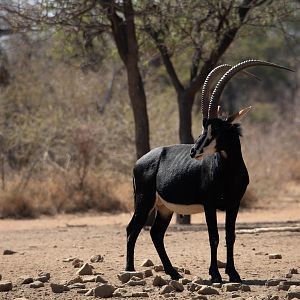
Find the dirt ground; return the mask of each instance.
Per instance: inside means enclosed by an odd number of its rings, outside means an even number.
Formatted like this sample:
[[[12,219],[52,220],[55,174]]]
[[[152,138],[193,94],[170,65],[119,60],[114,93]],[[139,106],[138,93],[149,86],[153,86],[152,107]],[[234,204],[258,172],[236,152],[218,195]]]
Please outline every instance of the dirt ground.
[[[77,270],[73,267],[71,262],[62,262],[65,258],[76,257],[88,262],[91,256],[98,254],[104,255],[104,262],[93,263],[95,272],[99,272],[110,284],[122,286],[116,275],[123,270],[125,263],[125,228],[130,219],[130,214],[119,214],[117,215],[60,215],[56,217],[45,217],[34,220],[0,220],[0,272],[3,280],[10,280],[13,284],[13,291],[0,293],[0,299],[14,299],[20,297],[24,297],[31,300],[44,299],[62,299],[66,300],[87,299],[92,298],[87,296],[78,294],[75,289],[61,294],[55,294],[51,291],[50,283],[46,283],[44,287],[35,289],[19,284],[19,277],[26,274],[35,278],[40,271],[49,272],[51,276],[49,282],[59,283],[74,278]],[[286,279],[285,276],[291,268],[297,268],[300,274],[300,210],[299,199],[292,203],[267,209],[259,209],[240,212],[237,225],[237,235],[235,251],[236,266],[242,278],[251,288],[251,292],[225,292],[220,289],[220,295],[208,296],[208,299],[226,299],[239,296],[251,299],[279,299],[285,299],[287,291],[277,291],[277,287],[265,287],[266,280],[274,278]],[[192,225],[181,227],[174,224],[174,217],[165,238],[166,248],[173,265],[189,269],[192,273],[184,277],[192,279],[195,275],[209,280],[208,270],[210,253],[207,233],[203,215],[199,214],[192,217]],[[149,258],[156,264],[161,264],[151,241],[149,231],[143,230],[137,242],[135,262],[137,270],[145,270],[140,265],[145,259]],[[146,288],[150,299],[164,299],[164,296],[159,294],[159,288],[152,286],[153,277],[146,278],[147,284],[143,287],[126,287],[127,290],[141,291]],[[220,231],[219,260],[224,261],[226,250],[224,240],[224,214],[219,213]],[[184,292],[175,294],[172,299],[192,299],[190,292],[185,288]],[[271,260],[267,254],[278,253],[282,255],[282,259]],[[18,252],[12,255],[2,255],[4,249],[10,249]],[[300,283],[300,275],[296,273],[290,280]],[[219,269],[224,280],[229,280],[224,273],[224,269]],[[95,287],[96,283],[88,283],[87,287]],[[160,273],[165,278],[169,278],[164,273]],[[273,228],[273,230],[266,230],[261,228]],[[258,228],[259,230],[248,230]]]

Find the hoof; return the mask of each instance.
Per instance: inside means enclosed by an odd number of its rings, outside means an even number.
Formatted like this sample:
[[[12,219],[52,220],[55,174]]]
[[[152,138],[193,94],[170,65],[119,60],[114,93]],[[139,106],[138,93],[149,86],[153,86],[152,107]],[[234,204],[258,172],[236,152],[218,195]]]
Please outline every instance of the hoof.
[[[241,276],[231,276],[233,277],[229,277],[229,281],[233,283],[242,283],[242,281],[240,277]]]
[[[222,285],[223,282],[221,277],[214,277],[216,278],[211,278],[211,282],[212,284],[215,283],[221,283]]]
[[[166,272],[166,274],[168,274],[171,278],[173,280],[179,280],[179,279],[184,277],[182,276],[178,273],[178,272],[174,270],[175,271],[170,272]]]

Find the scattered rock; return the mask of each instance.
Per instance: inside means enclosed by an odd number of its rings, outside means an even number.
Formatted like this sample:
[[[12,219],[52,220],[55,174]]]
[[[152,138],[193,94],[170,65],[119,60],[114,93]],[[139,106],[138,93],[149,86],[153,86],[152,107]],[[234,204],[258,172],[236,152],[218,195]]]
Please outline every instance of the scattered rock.
[[[100,255],[95,255],[90,258],[90,262],[94,263],[103,262],[104,261],[104,257]]]
[[[278,290],[282,290],[287,291],[289,289],[290,285],[287,281],[281,281],[278,286]]]
[[[158,265],[154,266],[154,271],[156,272],[160,272],[164,271],[164,269],[162,265]]]
[[[291,268],[289,271],[290,274],[298,274],[298,269],[296,268]]]
[[[202,289],[200,288],[203,286],[196,283],[190,282],[192,283],[187,284],[187,288],[190,292],[194,292],[200,290],[198,289]]]
[[[144,273],[142,272],[128,271],[124,271],[117,275],[119,280],[123,283],[125,283],[129,281],[133,276],[134,278],[134,276],[139,278],[142,279],[144,278]]]
[[[239,288],[240,291],[246,292],[250,292],[251,290],[250,286],[249,285],[241,284]]]
[[[85,263],[76,273],[79,275],[93,275],[93,270],[92,266],[87,263]]]
[[[82,278],[79,276],[76,277],[71,279],[67,282],[67,285],[71,285],[77,283],[83,283],[84,282]]]
[[[187,275],[190,275],[191,273],[189,269],[184,269],[184,272],[183,273]]]
[[[44,283],[49,281],[50,277],[50,273],[46,272],[40,272],[39,274],[38,272],[38,277],[35,278],[34,281],[40,281]]]
[[[197,295],[193,297],[192,296],[192,300],[207,300],[208,298],[204,295]]]
[[[107,298],[112,297],[114,292],[116,289],[115,287],[109,284],[102,284],[98,286],[94,289],[94,296],[96,297]]]
[[[290,300],[295,298],[296,299],[300,299],[300,288],[299,286],[291,285],[289,289],[286,296],[287,299]]]
[[[153,276],[153,273],[151,269],[148,269],[144,271],[144,277],[147,278]]]
[[[198,294],[207,295],[219,295],[219,291],[216,289],[212,287],[206,285],[202,285],[200,289],[196,292],[198,292]]]
[[[173,286],[169,285],[166,285],[162,286],[162,287],[160,291],[160,294],[163,294],[161,295],[165,294],[170,293],[175,291],[175,288]]]
[[[192,279],[192,283],[194,283],[202,285],[204,284],[204,280],[200,277],[196,276]]]
[[[44,287],[44,283],[40,281],[35,281],[30,284],[30,288],[39,288]]]
[[[26,275],[19,277],[18,283],[19,282],[21,284],[29,284],[33,282],[34,281],[32,277]]]
[[[167,281],[160,276],[156,275],[153,281],[153,285],[156,286],[163,286],[167,285]]]
[[[79,268],[83,266],[83,261],[77,258],[74,258],[72,262],[72,264],[74,267],[75,268]]]
[[[63,262],[69,262],[74,261],[75,258],[74,257],[68,257],[70,258],[65,258],[64,257]]]
[[[292,278],[293,276],[293,274],[289,273],[288,273],[284,276],[287,278]]]
[[[223,291],[227,292],[238,291],[241,285],[240,283],[225,283],[227,284],[223,284],[222,289]]]
[[[186,285],[191,282],[192,282],[192,280],[185,278],[180,278],[179,281],[181,283],[184,285]]]
[[[124,296],[128,295],[128,291],[126,289],[122,288],[118,288],[114,291],[113,296],[114,297],[126,297]]]
[[[146,285],[146,281],[143,279],[141,279],[138,277],[133,276],[126,284],[130,286],[137,286],[142,285],[142,286]]]
[[[84,276],[82,279],[79,275],[78,277],[81,278],[81,282],[83,283],[92,282],[96,282],[96,277],[101,275],[86,275],[88,276]]]
[[[13,255],[14,254],[18,252],[9,249],[5,249],[3,252],[3,255]]]
[[[231,298],[232,298],[236,299],[242,297],[238,294],[233,293],[231,296]]]
[[[154,264],[150,259],[146,259],[141,265],[143,267],[150,267],[154,266]]]
[[[133,292],[132,295],[132,297],[149,297],[149,294],[146,292]]]
[[[223,262],[219,260],[217,260],[217,267],[220,268],[225,268],[226,266],[226,262]]]
[[[77,292],[79,294],[85,294],[90,290],[88,289],[78,289]]]
[[[169,283],[169,285],[173,286],[177,292],[181,292],[185,289],[184,288],[183,284],[175,280],[171,280]]]
[[[282,255],[280,254],[269,254],[269,259],[282,259]]]
[[[75,283],[73,284],[68,286],[69,289],[85,289],[85,284],[83,283]]]
[[[217,288],[221,288],[222,286],[222,284],[220,283],[212,283],[212,287]]]
[[[53,293],[63,293],[65,291],[69,290],[67,286],[61,284],[51,283],[50,282],[50,286]]]
[[[96,279],[95,282],[100,283],[106,283],[109,282],[102,277],[103,276],[98,275],[96,275]]]
[[[280,282],[284,280],[281,279],[270,279],[266,281],[265,285],[268,286],[275,286],[279,285]]]
[[[0,281],[0,292],[4,292],[12,290],[12,288],[13,286],[11,281],[3,280],[5,281]]]
[[[94,289],[90,289],[86,294],[85,292],[85,296],[94,296]]]

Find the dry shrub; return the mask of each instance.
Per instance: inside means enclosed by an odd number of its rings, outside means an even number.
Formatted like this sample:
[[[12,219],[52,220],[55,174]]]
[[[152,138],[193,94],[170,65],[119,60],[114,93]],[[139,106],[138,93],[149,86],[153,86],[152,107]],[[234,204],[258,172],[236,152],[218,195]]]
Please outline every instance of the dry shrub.
[[[0,197],[0,217],[3,218],[31,218],[35,217],[39,214],[38,213],[28,195],[18,191],[12,191],[14,192],[10,192],[2,193]]]
[[[244,137],[242,138],[244,158],[250,175],[250,189],[255,194],[258,199],[257,204],[261,203],[266,198],[272,198],[277,199],[280,191],[290,182],[300,177],[300,163],[299,142],[300,138],[298,129],[295,123],[291,122],[283,122],[287,118],[282,117],[282,122],[278,121],[268,124],[259,124],[249,123],[244,125],[245,131]]]
[[[7,191],[2,193],[0,197],[0,218],[29,218],[36,217],[42,214],[51,215],[59,213],[67,213],[86,212],[90,211],[114,213],[124,211],[128,211],[128,208],[120,198],[118,194],[113,192],[116,185],[115,181],[103,177],[91,172],[86,178],[83,186],[79,188],[77,174],[74,170],[66,174],[52,171],[51,173],[44,173],[44,177],[33,177],[24,190],[17,190],[17,184],[21,180],[17,175],[7,183]]]

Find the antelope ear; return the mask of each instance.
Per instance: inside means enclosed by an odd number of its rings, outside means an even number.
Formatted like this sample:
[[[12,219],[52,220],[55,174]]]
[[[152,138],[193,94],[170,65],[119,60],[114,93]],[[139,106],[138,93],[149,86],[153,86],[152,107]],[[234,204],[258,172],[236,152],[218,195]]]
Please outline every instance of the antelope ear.
[[[252,107],[253,106],[249,106],[249,107],[243,109],[236,113],[232,115],[227,118],[227,122],[232,123],[236,121],[240,120],[249,112]]]

